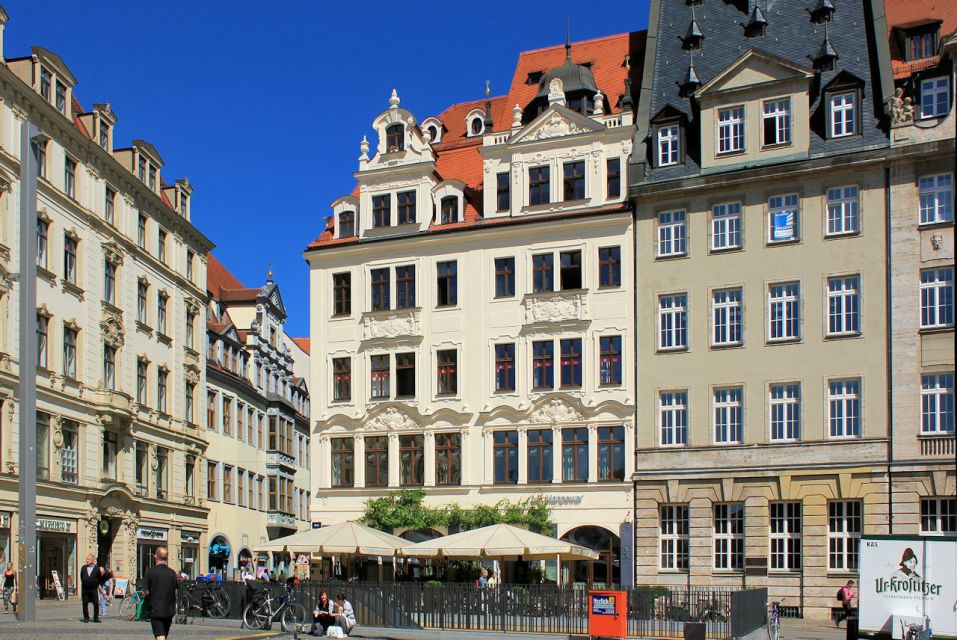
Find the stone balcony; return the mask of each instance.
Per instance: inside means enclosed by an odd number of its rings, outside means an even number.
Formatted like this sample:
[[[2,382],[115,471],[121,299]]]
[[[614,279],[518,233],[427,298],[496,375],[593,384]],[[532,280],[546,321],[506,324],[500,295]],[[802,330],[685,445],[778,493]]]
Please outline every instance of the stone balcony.
[[[292,515],[277,511],[267,511],[267,526],[274,527],[295,528],[295,517]]]
[[[373,311],[363,313],[361,318],[362,334],[362,341],[379,340],[389,340],[405,338],[416,338],[421,337],[421,308],[416,308]]]
[[[525,312],[524,325],[550,325],[554,323],[562,323],[575,324],[586,323],[591,320],[588,305],[587,291],[580,289],[559,291],[531,293],[525,295],[522,302]]]
[[[266,460],[267,466],[275,467],[276,466],[284,466],[289,468],[293,468],[295,464],[295,460],[292,456],[276,450],[268,450]]]
[[[122,392],[108,389],[97,389],[93,391],[94,401],[100,408],[102,413],[119,424],[131,420],[134,414],[133,408],[130,396]]]

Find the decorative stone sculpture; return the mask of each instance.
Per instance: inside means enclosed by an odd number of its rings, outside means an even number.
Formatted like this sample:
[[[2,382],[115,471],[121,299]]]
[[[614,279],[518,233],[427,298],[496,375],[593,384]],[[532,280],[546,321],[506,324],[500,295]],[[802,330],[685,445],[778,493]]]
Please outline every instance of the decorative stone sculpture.
[[[396,89],[393,89],[389,101],[390,109],[397,109],[400,103],[400,99],[397,93]]]
[[[519,104],[516,104],[512,111],[513,118],[512,129],[517,129],[521,128],[522,124],[523,111]]]
[[[903,96],[904,92],[903,87],[897,87],[894,96],[889,99],[887,109],[891,117],[891,122],[892,126],[902,126],[912,124],[914,119],[914,107],[912,98]]]
[[[594,108],[593,115],[598,116],[603,115],[604,111],[604,97],[600,90],[596,94],[594,100]]]
[[[563,84],[560,78],[553,78],[549,84],[548,100],[550,105],[558,104],[565,107],[565,97]]]
[[[359,158],[360,161],[367,161],[369,158],[368,154],[370,146],[366,136],[364,135],[362,140],[360,143],[360,150],[361,154]]]

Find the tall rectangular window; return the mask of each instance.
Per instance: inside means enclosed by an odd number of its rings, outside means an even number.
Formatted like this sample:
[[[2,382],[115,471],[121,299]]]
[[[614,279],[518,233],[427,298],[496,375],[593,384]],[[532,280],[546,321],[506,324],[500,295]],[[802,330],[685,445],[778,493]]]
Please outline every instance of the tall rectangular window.
[[[598,481],[623,481],[625,476],[625,451],[624,428],[620,426],[614,427],[598,427]]]
[[[827,284],[828,336],[837,336],[856,335],[860,333],[860,277],[857,275],[828,278]]]
[[[214,501],[218,501],[218,463],[211,461],[207,461],[207,499]]]
[[[516,387],[515,366],[515,343],[495,344],[495,391],[514,391]]]
[[[621,195],[621,158],[610,158],[606,160],[606,198],[610,200],[619,198]]]
[[[390,308],[390,270],[387,268],[371,269],[371,307],[372,311],[387,310]]]
[[[102,477],[115,480],[117,476],[118,436],[116,432],[104,430],[102,442],[101,461],[101,473]]]
[[[791,110],[790,99],[781,99],[763,102],[763,146],[785,145],[791,143]]]
[[[860,379],[833,380],[828,382],[828,416],[830,428],[830,437],[834,438],[849,437],[859,437],[861,433],[861,384]]]
[[[186,382],[185,387],[185,416],[186,422],[191,424],[194,423],[195,388],[195,384],[190,382]]]
[[[858,572],[859,568],[860,538],[862,530],[862,503],[858,500],[828,501],[828,569],[834,571]]]
[[[599,358],[600,385],[620,385],[622,381],[622,341],[621,336],[602,336],[599,341],[600,351]]]
[[[56,107],[61,113],[65,114],[67,113],[66,100],[66,86],[57,80],[56,85]]]
[[[852,234],[860,232],[859,211],[859,190],[857,186],[842,187],[827,189],[827,235],[834,235]]]
[[[771,284],[768,289],[769,295],[769,307],[768,311],[769,331],[768,335],[770,341],[786,341],[800,339],[800,285],[796,282]]]
[[[690,545],[690,524],[689,507],[685,505],[660,505],[659,510],[659,541],[660,545],[659,568],[663,570],[678,571],[687,571],[689,567]]]
[[[598,252],[599,262],[599,288],[608,288],[619,287],[621,284],[621,251],[619,246],[601,247]]]
[[[355,212],[350,210],[338,213],[339,235],[340,238],[351,238],[356,236]]]
[[[743,343],[742,317],[742,300],[743,290],[739,287],[729,289],[715,290],[712,294],[712,340],[714,346],[728,346],[739,345]]]
[[[658,345],[659,350],[687,349],[687,298],[686,294],[669,295],[659,296],[658,323],[659,334]]]
[[[713,505],[713,569],[720,571],[743,571],[744,564],[745,531],[744,527],[745,505],[741,503],[722,503]]]
[[[48,344],[49,346],[49,317],[40,313],[36,313],[37,331],[37,365],[45,369],[49,367]]]
[[[769,525],[770,533],[770,569],[777,571],[799,571],[802,566],[802,506],[800,502],[773,502],[769,504],[770,518]]]
[[[107,224],[114,225],[115,223],[115,208],[116,192],[107,186],[105,190],[104,207],[104,218]]]
[[[583,280],[581,251],[564,251],[560,253],[560,286],[561,290],[577,290],[583,288]]]
[[[440,395],[453,395],[457,393],[457,350],[447,350],[437,351],[436,355],[437,361],[437,393]]]
[[[830,112],[830,133],[832,138],[836,138],[854,135],[856,132],[856,103],[857,101],[855,92],[849,92],[830,96],[829,102]]]
[[[351,487],[354,483],[354,439],[350,437],[330,438],[331,452],[332,460],[331,458],[332,486],[337,487]]]
[[[659,446],[681,446],[687,444],[688,430],[688,398],[687,391],[680,391],[659,392]]]
[[[105,389],[115,390],[115,369],[116,349],[113,347],[104,343],[103,377]]]
[[[582,200],[585,198],[585,165],[584,161],[575,161],[563,163],[563,201]]]
[[[738,387],[714,388],[713,395],[714,441],[717,444],[738,443],[743,442],[743,387]]]
[[[104,263],[104,300],[108,303],[115,304],[116,300],[116,265],[107,258]]]
[[[388,436],[375,436],[373,437],[365,437],[365,485],[369,487],[383,487],[388,486],[389,458]]]
[[[391,194],[386,194],[372,197],[373,228],[387,227],[391,225]]]
[[[455,306],[457,303],[457,261],[437,262],[437,306]]]
[[[553,434],[551,429],[531,429],[526,432],[527,438],[527,483],[552,483],[553,475]]]
[[[459,197],[454,195],[443,197],[440,202],[440,208],[441,224],[451,224],[459,221],[458,208]]]
[[[37,223],[37,266],[47,269],[48,263],[48,254],[47,250],[48,246],[49,223],[38,216]]]
[[[553,352],[554,346],[552,340],[533,342],[533,389],[550,389],[554,387],[554,361]]]
[[[145,215],[140,214],[138,218],[137,237],[137,243],[139,247],[145,249],[146,245],[146,235],[147,219]]]
[[[686,255],[686,211],[680,210],[678,211],[662,212],[658,214],[658,232],[657,257],[665,257]]]
[[[921,534],[928,535],[953,534],[957,532],[957,498],[946,497],[944,498],[922,498],[920,502],[921,528]]]
[[[716,251],[741,248],[741,204],[736,202],[714,205],[712,209],[711,230],[711,250]]]
[[[135,447],[135,480],[137,492],[141,495],[146,495],[148,484],[148,475],[147,470],[149,454],[147,442],[137,441]]]
[[[954,267],[944,267],[942,268],[922,270],[920,276],[921,328],[939,328],[950,327],[954,325]]]
[[[588,478],[588,433],[585,427],[562,428],[562,468],[563,482],[586,482]]]
[[[548,204],[550,201],[550,166],[529,167],[529,204],[533,206],[535,205]]]
[[[37,412],[36,417],[36,448],[37,478],[40,480],[48,480],[50,476],[50,416],[45,413]]]
[[[396,397],[415,397],[415,379],[416,375],[415,360],[415,353],[409,352],[407,353],[399,353],[395,355],[396,369]]]
[[[167,238],[167,234],[165,230],[160,229],[158,230],[157,249],[157,257],[160,262],[166,263]]]
[[[773,384],[769,386],[770,436],[772,441],[789,440],[800,440],[801,410],[801,394],[800,383],[787,383],[785,384]]]
[[[942,77],[923,79],[920,83],[920,118],[933,118],[946,116],[949,110],[950,93],[950,79],[947,75]]]
[[[333,303],[334,311],[334,315],[347,315],[351,314],[351,273],[347,273],[333,274],[333,291],[334,299]]]
[[[461,483],[461,435],[456,433],[440,433],[435,436],[436,484],[441,485],[457,485]]]
[[[333,401],[346,401],[351,400],[351,358],[347,357],[342,358],[334,358],[332,362],[333,366],[333,378],[334,382],[333,391]]]
[[[167,395],[168,373],[162,369],[157,369],[157,409],[162,413],[167,413]]]
[[[76,172],[77,162],[67,156],[64,161],[64,193],[71,198],[76,198]]]
[[[932,434],[954,433],[955,428],[954,409],[954,372],[947,373],[923,375],[921,379],[921,433]]]
[[[147,292],[148,286],[144,281],[139,281],[137,287],[137,321],[144,324],[147,322]]]
[[[98,120],[99,144],[103,149],[109,151],[109,136],[110,126],[100,117]]]
[[[415,265],[403,265],[395,268],[396,288],[396,309],[413,308],[416,306],[416,288]]]
[[[67,378],[76,379],[77,375],[77,344],[78,332],[75,328],[68,326],[64,326],[63,333],[63,373]]]
[[[370,357],[371,373],[371,397],[377,399],[388,398],[390,394],[390,359],[389,355],[374,355]]]
[[[165,499],[168,495],[169,463],[169,450],[164,447],[156,447],[156,462],[155,477],[156,497],[160,499]]]
[[[510,208],[510,174],[506,172],[496,174],[496,212],[508,211]]]
[[[680,160],[680,129],[678,125],[661,126],[657,131],[657,162],[659,167],[664,167],[678,164]]]
[[[580,387],[582,383],[582,339],[560,339],[561,375],[561,387]]]
[[[61,427],[62,445],[60,451],[61,477],[62,482],[73,484],[77,484],[79,477],[79,425],[75,421],[64,419],[61,422]]]
[[[718,154],[727,154],[745,151],[745,112],[743,106],[731,108],[719,110],[718,125]]]
[[[397,202],[398,224],[412,224],[416,222],[416,191],[406,191],[397,194]]]
[[[400,481],[401,486],[421,486],[424,481],[424,437],[420,435],[403,435],[399,437]]]
[[[920,224],[933,224],[953,221],[953,204],[954,200],[953,189],[953,174],[948,174],[935,175],[920,177],[918,181],[919,192]]]
[[[157,297],[157,331],[161,334],[168,335],[167,318],[168,299],[165,294],[159,293]]]
[[[550,253],[546,254],[533,255],[533,291],[537,293],[540,292],[549,292],[554,290],[553,258],[553,254]]]
[[[494,431],[493,436],[494,484],[514,484],[518,482],[518,431]]]
[[[800,236],[799,203],[799,198],[797,194],[769,197],[768,203],[769,243],[788,242],[798,240]]]
[[[52,75],[50,71],[41,65],[40,70],[40,92],[43,99],[49,102],[51,100],[52,90]]]
[[[495,270],[495,297],[500,298],[511,297],[515,295],[515,261],[514,257],[506,257],[502,258],[496,258],[494,262]]]

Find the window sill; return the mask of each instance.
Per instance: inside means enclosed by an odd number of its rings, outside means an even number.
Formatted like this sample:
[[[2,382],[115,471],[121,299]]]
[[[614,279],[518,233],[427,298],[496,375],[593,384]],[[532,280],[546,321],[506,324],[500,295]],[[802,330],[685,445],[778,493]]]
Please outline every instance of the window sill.
[[[655,254],[655,261],[665,261],[686,258],[690,257],[688,252],[681,252],[683,253],[665,254]]]
[[[730,157],[742,156],[746,155],[747,151],[745,147],[745,149],[739,149],[731,150],[723,152],[717,152],[714,157],[717,159],[722,159]]]
[[[940,440],[955,439],[955,431],[941,431],[939,432],[925,432],[917,434],[918,440]]]
[[[600,383],[598,387],[600,389],[606,389],[611,390],[616,389],[620,389],[622,385],[621,380],[616,382],[604,383]]]
[[[688,352],[690,349],[686,346],[680,346],[676,347],[660,347],[656,349],[656,353],[660,354],[671,353],[679,353]]]
[[[458,304],[437,304],[434,310],[437,311],[444,311],[455,310],[460,308]]]
[[[738,342],[717,344],[711,344],[711,350],[717,351],[721,351],[741,348],[745,346],[742,340]]]
[[[741,244],[736,246],[720,247],[711,247],[709,250],[709,254],[716,255],[732,253],[740,252],[744,250],[744,248]]]
[[[135,323],[137,330],[147,335],[152,336],[153,332],[153,329],[138,319]]]
[[[166,335],[165,332],[157,331],[156,336],[158,341],[168,345],[172,344],[173,340],[170,336]]]
[[[84,299],[85,291],[80,287],[74,283],[69,281],[65,279],[61,279],[61,284],[63,291],[73,295],[78,299],[82,301]]]
[[[793,146],[793,141],[787,141],[785,142],[774,143],[768,144],[762,144],[760,151],[770,151],[787,148]]]
[[[827,341],[836,341],[841,340],[863,338],[863,332],[854,332],[852,333],[843,333],[827,334],[823,337]]]
[[[951,325],[946,325],[930,327],[921,327],[918,332],[919,335],[924,335],[943,334],[950,333],[954,332],[954,324],[949,324]]]
[[[926,222],[918,222],[918,230],[922,231],[925,230],[930,230],[942,228],[946,228],[953,227],[955,221],[951,220],[936,220],[938,221]],[[39,273],[39,266],[38,271]]]
[[[802,342],[802,338],[798,337],[792,338],[768,339],[766,343],[767,346],[783,345],[798,344]]]
[[[37,265],[36,269],[38,277],[47,281],[51,284],[56,284],[57,277],[56,274],[50,271],[46,267],[39,265]]]
[[[769,239],[767,241],[766,246],[770,247],[773,246],[784,246],[791,245],[800,244],[801,239],[799,236],[794,238],[777,240]]]
[[[331,315],[330,318],[331,321],[337,321],[350,319],[352,316],[351,311],[350,313],[334,314]]]
[[[826,240],[836,240],[857,237],[861,236],[862,232],[860,230],[851,231],[830,233],[825,233],[824,238]]]
[[[676,443],[674,444],[659,444],[658,447],[662,449],[687,448],[687,443]]]

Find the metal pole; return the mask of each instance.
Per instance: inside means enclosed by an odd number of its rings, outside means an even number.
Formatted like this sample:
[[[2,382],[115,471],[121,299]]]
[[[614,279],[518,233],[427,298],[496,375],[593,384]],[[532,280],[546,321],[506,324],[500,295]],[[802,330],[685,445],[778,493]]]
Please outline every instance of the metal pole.
[[[20,200],[19,339],[19,531],[18,546],[20,598],[18,608],[19,620],[36,622],[37,572],[36,492],[37,472],[36,411],[36,376],[37,360],[36,315],[37,207],[37,162],[32,146],[39,132],[31,122],[25,120],[21,126],[20,163]]]

